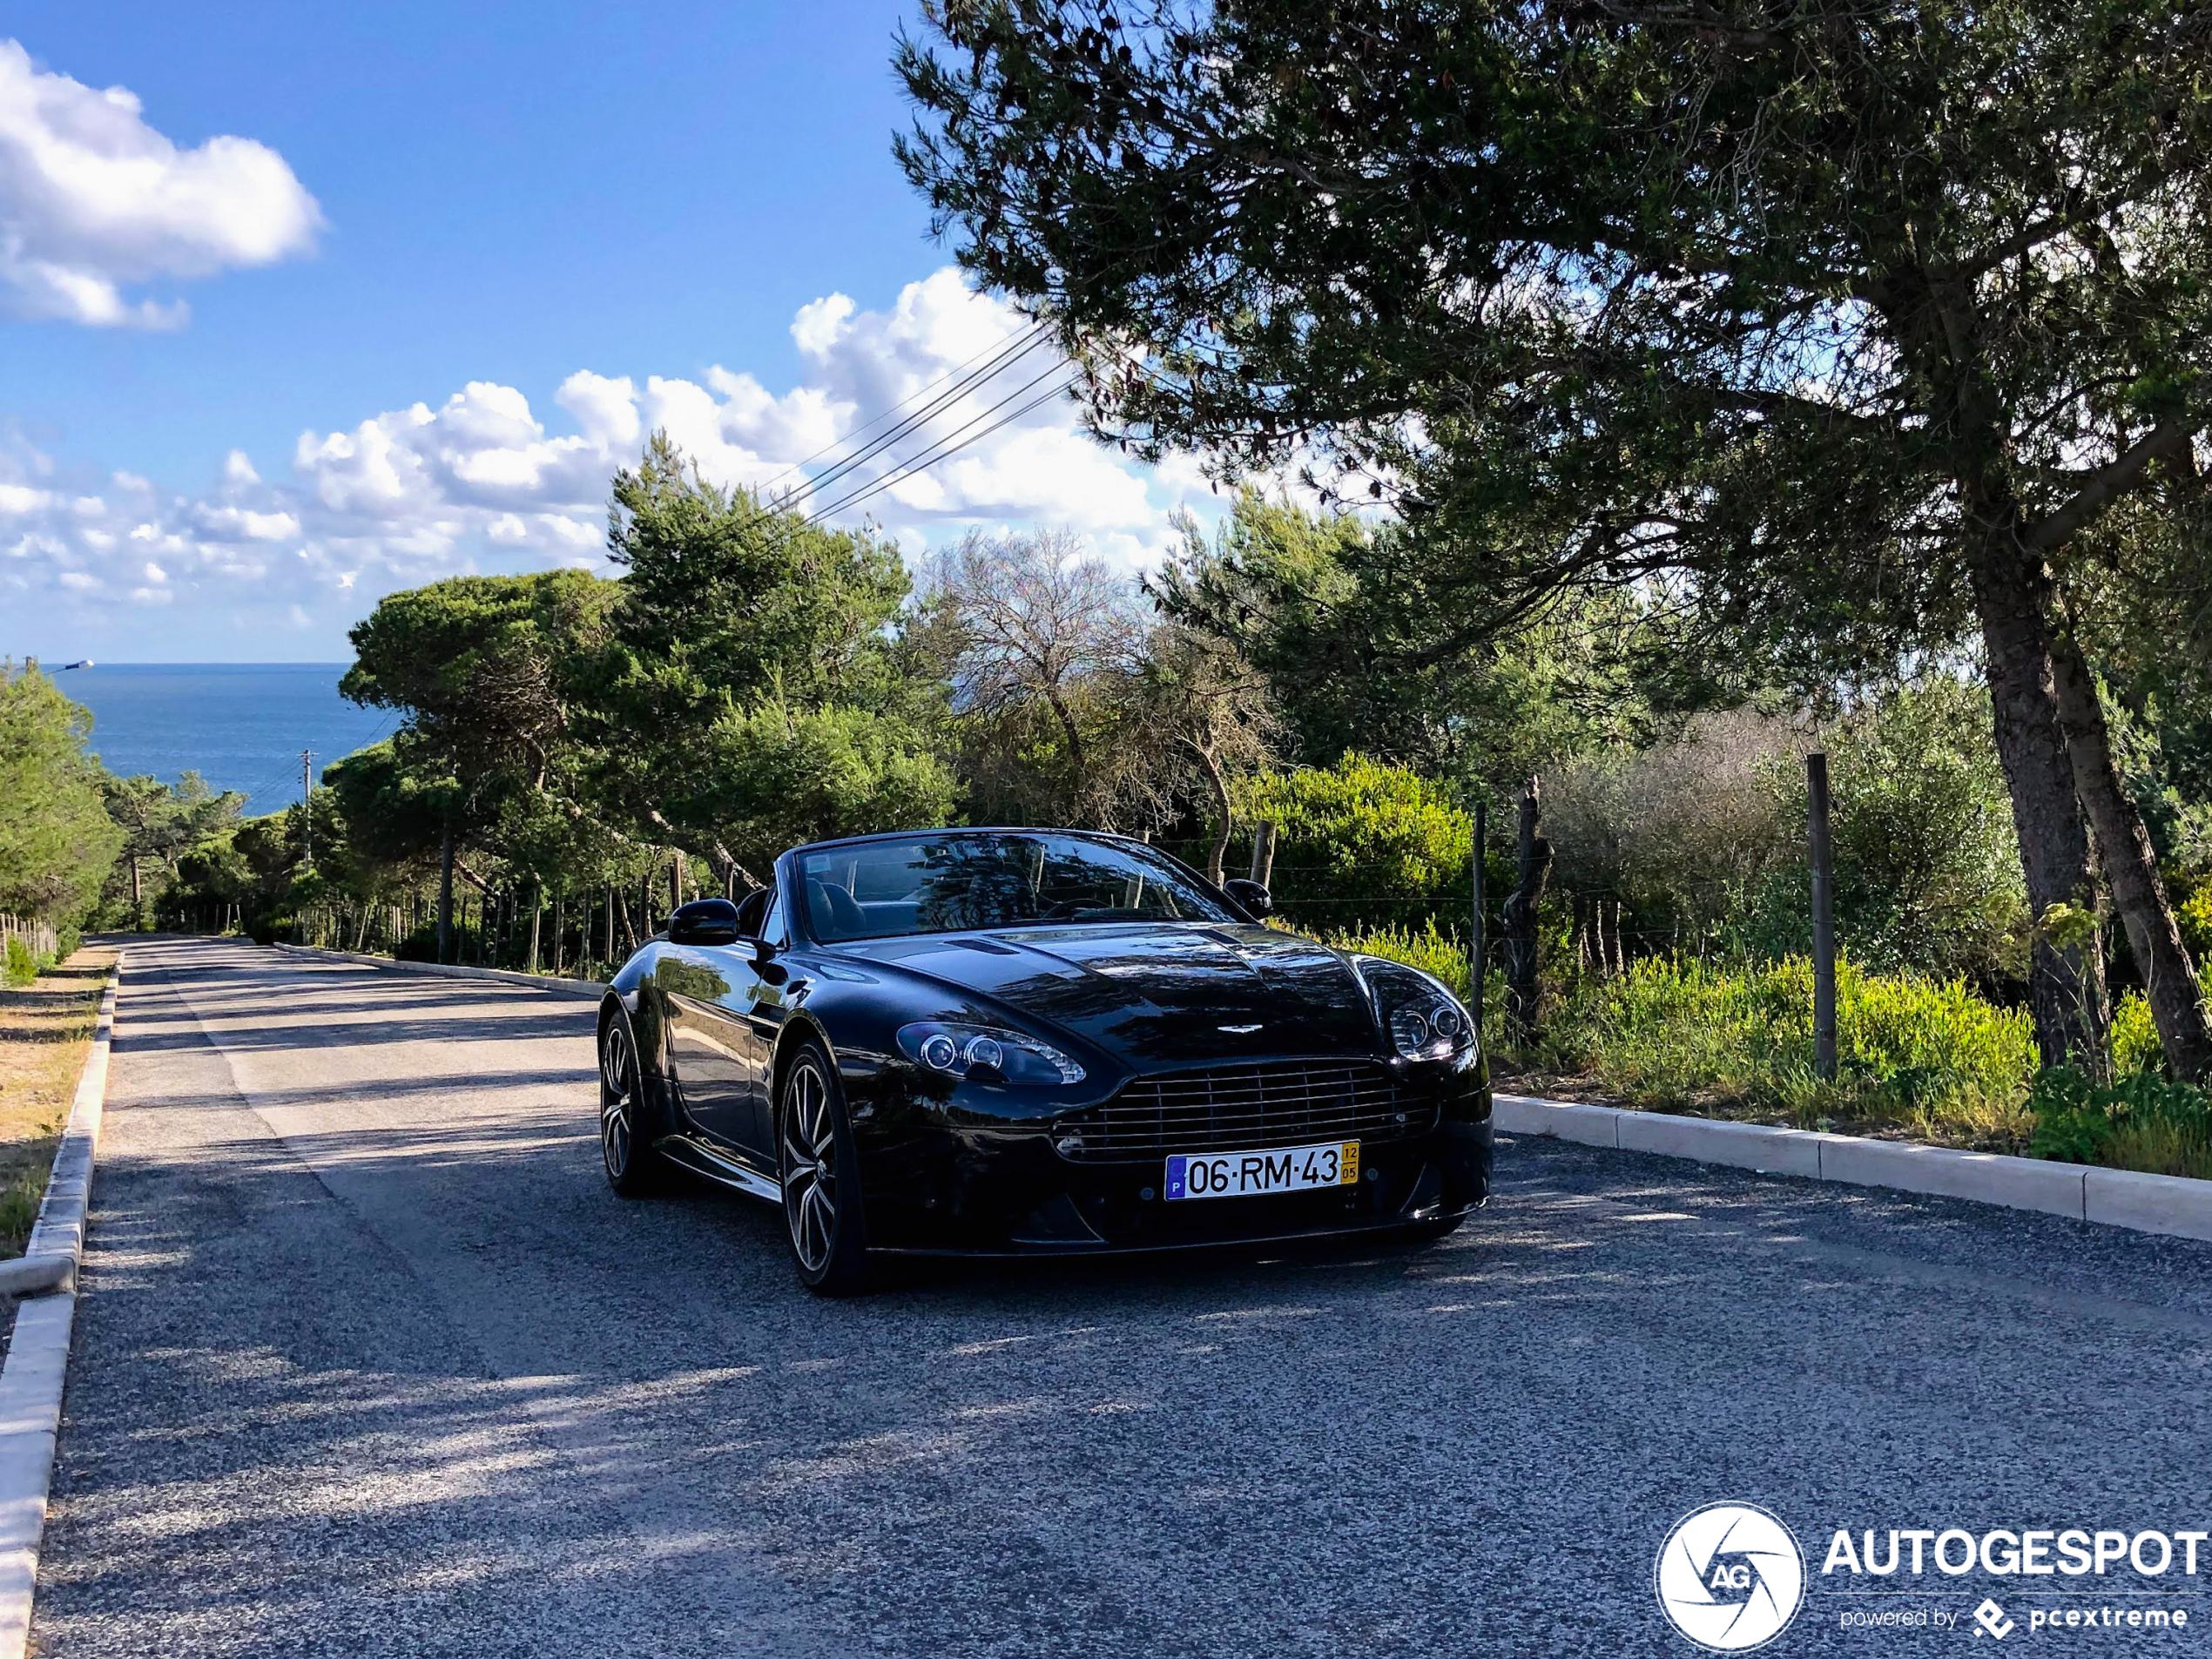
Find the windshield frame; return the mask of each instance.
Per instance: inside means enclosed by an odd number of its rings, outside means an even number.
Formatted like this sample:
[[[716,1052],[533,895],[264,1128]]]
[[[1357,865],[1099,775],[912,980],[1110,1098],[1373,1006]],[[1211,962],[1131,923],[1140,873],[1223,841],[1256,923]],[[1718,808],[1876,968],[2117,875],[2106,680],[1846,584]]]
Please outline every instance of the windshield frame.
[[[924,829],[807,844],[789,850],[782,858],[792,913],[810,943],[830,949],[903,939],[944,938],[963,934],[1072,927],[1253,925],[1257,921],[1236,900],[1188,864],[1146,841],[1105,833],[1029,826],[976,826],[935,831]],[[1007,838],[1058,840],[1085,843],[1154,866],[1220,911],[1218,917],[1085,920],[1075,918],[1041,919],[895,931],[841,937],[826,935],[819,926],[803,863],[809,856],[877,846],[944,840],[986,840]]]

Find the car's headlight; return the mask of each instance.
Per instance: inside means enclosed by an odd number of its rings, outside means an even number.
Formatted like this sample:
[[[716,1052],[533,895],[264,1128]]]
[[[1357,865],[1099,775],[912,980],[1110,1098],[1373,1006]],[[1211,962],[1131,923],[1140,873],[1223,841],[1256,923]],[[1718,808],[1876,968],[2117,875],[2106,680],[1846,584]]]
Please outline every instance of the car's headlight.
[[[1358,965],[1374,1000],[1377,1015],[1399,1054],[1409,1059],[1442,1060],[1468,1049],[1475,1040],[1473,1022],[1465,1008],[1441,983],[1413,968],[1378,959],[1362,959]]]
[[[1003,1028],[945,1022],[923,1022],[906,1025],[895,1034],[899,1049],[909,1058],[930,1069],[962,1078],[975,1070],[995,1075],[1009,1083],[1062,1085],[1082,1082],[1087,1073],[1076,1060],[1051,1045],[1027,1035]]]

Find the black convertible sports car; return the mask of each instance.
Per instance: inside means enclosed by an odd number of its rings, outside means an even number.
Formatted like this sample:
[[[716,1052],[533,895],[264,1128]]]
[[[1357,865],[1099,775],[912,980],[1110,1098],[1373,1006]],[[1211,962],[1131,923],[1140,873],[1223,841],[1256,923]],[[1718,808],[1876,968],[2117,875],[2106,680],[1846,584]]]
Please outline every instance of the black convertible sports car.
[[[1487,1072],[1468,1014],[1440,982],[1413,969],[1258,925],[1270,901],[1258,884],[1231,880],[1220,888],[1146,844],[1110,835],[1022,829],[961,829],[870,836],[800,846],[778,859],[772,884],[738,904],[715,898],[687,904],[617,974],[598,1017],[603,1151],[609,1183],[624,1196],[651,1190],[676,1166],[781,1204],[800,1279],[824,1294],[860,1288],[872,1252],[1076,1253],[1222,1244],[1379,1230],[1445,1234],[1486,1199],[1493,1157]]]

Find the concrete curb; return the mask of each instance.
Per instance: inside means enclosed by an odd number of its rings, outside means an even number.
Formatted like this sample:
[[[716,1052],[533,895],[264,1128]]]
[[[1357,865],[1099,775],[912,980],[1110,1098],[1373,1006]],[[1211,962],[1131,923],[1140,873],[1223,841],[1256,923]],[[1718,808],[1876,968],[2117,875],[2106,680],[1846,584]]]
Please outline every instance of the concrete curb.
[[[1501,1130],[1820,1180],[1961,1198],[2144,1231],[2212,1241],[2212,1182],[1936,1147],[1498,1094],[1494,1096],[1494,1123]]]
[[[17,1296],[36,1296],[20,1307],[0,1380],[0,1659],[23,1659],[28,1637],[38,1559],[62,1407],[90,1191],[101,1125],[123,958],[121,954],[102,1001],[92,1043],[25,1257],[0,1268],[0,1287]]]
[[[301,957],[365,965],[379,968],[451,978],[500,981],[561,995],[598,1000],[610,988],[604,983],[482,968],[401,961],[375,955],[280,943],[273,942],[273,948]]]

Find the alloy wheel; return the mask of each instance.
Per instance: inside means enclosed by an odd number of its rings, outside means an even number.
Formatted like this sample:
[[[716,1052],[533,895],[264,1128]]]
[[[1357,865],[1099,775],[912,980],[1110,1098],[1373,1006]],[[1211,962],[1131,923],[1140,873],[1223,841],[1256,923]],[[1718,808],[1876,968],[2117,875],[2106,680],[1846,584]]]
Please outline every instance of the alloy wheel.
[[[609,1174],[618,1178],[626,1171],[631,1158],[636,1070],[626,1029],[618,1019],[609,1025],[601,1045],[603,1151]]]
[[[826,1082],[812,1055],[806,1055],[793,1065],[786,1085],[782,1129],[783,1186],[784,1204],[794,1251],[806,1273],[819,1273],[829,1264],[836,1243],[837,1207],[835,1126]]]

